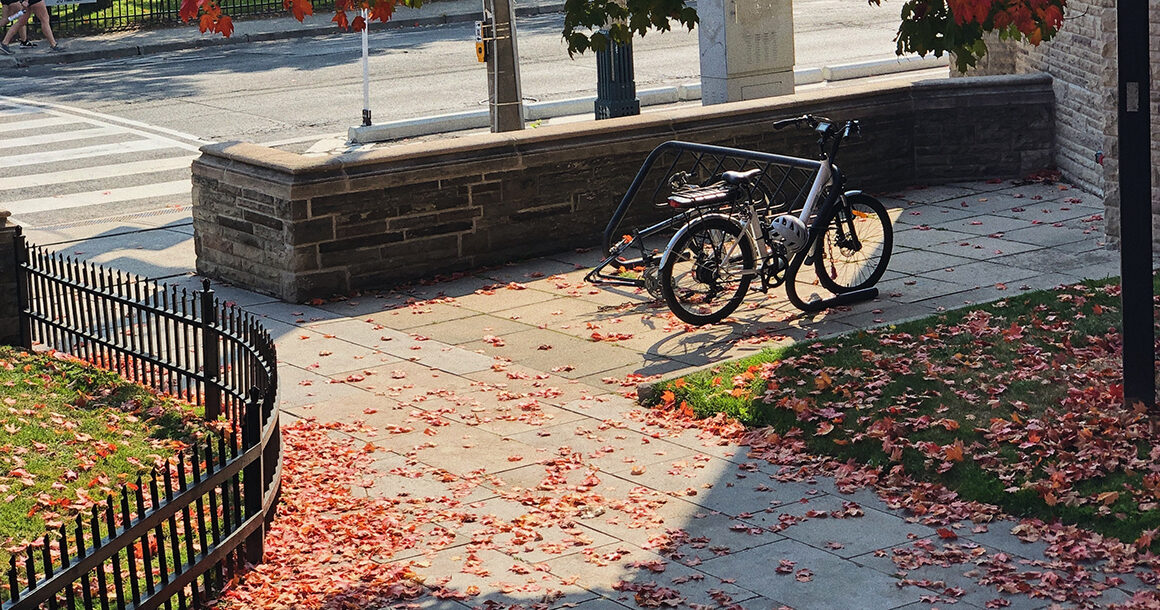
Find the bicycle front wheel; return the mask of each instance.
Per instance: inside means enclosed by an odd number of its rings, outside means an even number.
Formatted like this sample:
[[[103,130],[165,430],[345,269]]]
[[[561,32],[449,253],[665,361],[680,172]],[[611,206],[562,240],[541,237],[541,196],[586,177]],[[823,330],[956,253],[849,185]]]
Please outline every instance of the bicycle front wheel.
[[[718,323],[738,308],[748,289],[754,272],[754,257],[752,244],[740,226],[726,218],[713,217],[695,221],[677,241],[660,271],[661,286],[664,299],[673,313],[684,322],[696,325]]]
[[[816,272],[822,286],[836,294],[864,289],[874,285],[886,271],[893,247],[893,233],[890,219],[883,204],[876,199],[867,195],[859,194],[848,197],[845,206],[840,201],[824,221],[824,232],[818,237],[813,258]]]

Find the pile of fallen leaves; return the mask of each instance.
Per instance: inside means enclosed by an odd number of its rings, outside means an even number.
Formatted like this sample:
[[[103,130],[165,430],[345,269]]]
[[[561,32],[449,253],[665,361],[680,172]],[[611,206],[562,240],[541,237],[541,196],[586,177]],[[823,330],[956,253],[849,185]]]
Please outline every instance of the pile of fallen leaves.
[[[669,384],[660,397],[663,407],[702,415],[726,413],[752,425],[772,425],[779,433],[799,439],[809,451],[866,464],[882,475],[903,475],[946,485],[966,499],[1000,506],[1012,514],[1075,522],[1143,549],[1152,548],[1160,522],[1160,428],[1153,426],[1144,407],[1123,408],[1118,284],[1081,284],[1015,297],[980,308],[946,313],[933,318],[771,352]]]
[[[9,554],[21,552],[28,544],[38,545],[47,528],[55,529],[136,479],[186,449],[188,440],[204,432],[190,408],[63,353],[33,354],[0,346],[0,425],[5,432],[0,438],[0,546],[0,565],[7,565]]]

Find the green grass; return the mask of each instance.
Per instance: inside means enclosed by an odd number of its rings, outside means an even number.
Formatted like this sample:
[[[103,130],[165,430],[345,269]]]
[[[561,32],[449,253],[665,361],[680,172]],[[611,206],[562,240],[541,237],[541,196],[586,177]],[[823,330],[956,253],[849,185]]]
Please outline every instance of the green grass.
[[[1145,412],[1124,411],[1121,404],[1120,305],[1117,279],[1019,295],[979,307],[952,311],[917,321],[767,351],[662,385],[656,393],[660,407],[689,409],[700,418],[723,412],[750,426],[771,426],[782,434],[799,431],[809,451],[886,469],[899,466],[916,479],[942,483],[966,499],[998,505],[1011,514],[1078,524],[1130,543],[1160,525],[1160,475],[1149,474],[1160,453],[1160,432],[1154,432]]]
[[[0,346],[0,480],[0,565],[7,565],[10,549],[17,549],[77,514],[144,472],[186,448],[189,441],[205,432],[195,409],[126,381],[115,374],[80,362],[50,355],[35,355]]]

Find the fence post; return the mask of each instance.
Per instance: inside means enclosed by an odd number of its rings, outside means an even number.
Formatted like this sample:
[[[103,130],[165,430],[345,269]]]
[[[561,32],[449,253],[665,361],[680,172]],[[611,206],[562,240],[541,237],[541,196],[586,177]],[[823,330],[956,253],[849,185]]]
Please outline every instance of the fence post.
[[[264,553],[264,541],[265,519],[262,514],[264,486],[263,459],[265,448],[260,446],[261,442],[263,419],[263,408],[262,393],[256,388],[250,388],[243,426],[243,442],[244,452],[255,451],[258,457],[245,467],[243,476],[246,519],[258,516],[261,524],[245,541],[246,559],[249,564],[257,564],[262,561]]]
[[[26,348],[31,347],[27,329],[27,321],[22,313],[26,303],[26,293],[23,274],[20,267],[23,256],[24,244],[21,227],[9,222],[10,212],[0,208],[0,344],[17,345]]]
[[[221,415],[221,409],[222,389],[219,382],[221,367],[219,356],[217,321],[217,310],[215,306],[214,292],[211,287],[209,279],[203,279],[203,288],[200,293],[202,344],[202,364],[205,383],[204,394],[204,420],[209,421],[215,421]]]

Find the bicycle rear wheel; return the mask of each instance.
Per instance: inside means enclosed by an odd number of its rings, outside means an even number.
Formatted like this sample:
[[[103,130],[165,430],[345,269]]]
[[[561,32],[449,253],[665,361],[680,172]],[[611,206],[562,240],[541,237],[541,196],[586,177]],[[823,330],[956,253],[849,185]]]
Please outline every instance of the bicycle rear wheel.
[[[740,226],[726,218],[712,217],[693,222],[686,232],[678,239],[660,271],[661,287],[665,301],[676,316],[687,323],[697,325],[712,324],[720,321],[737,309],[745,296],[753,276],[754,257],[752,244]]]
[[[883,204],[875,198],[862,194],[847,197],[847,206],[839,202],[824,221],[824,232],[818,237],[814,254],[815,270],[822,286],[836,294],[860,290],[874,285],[886,271],[893,247],[893,233],[890,219]]]

